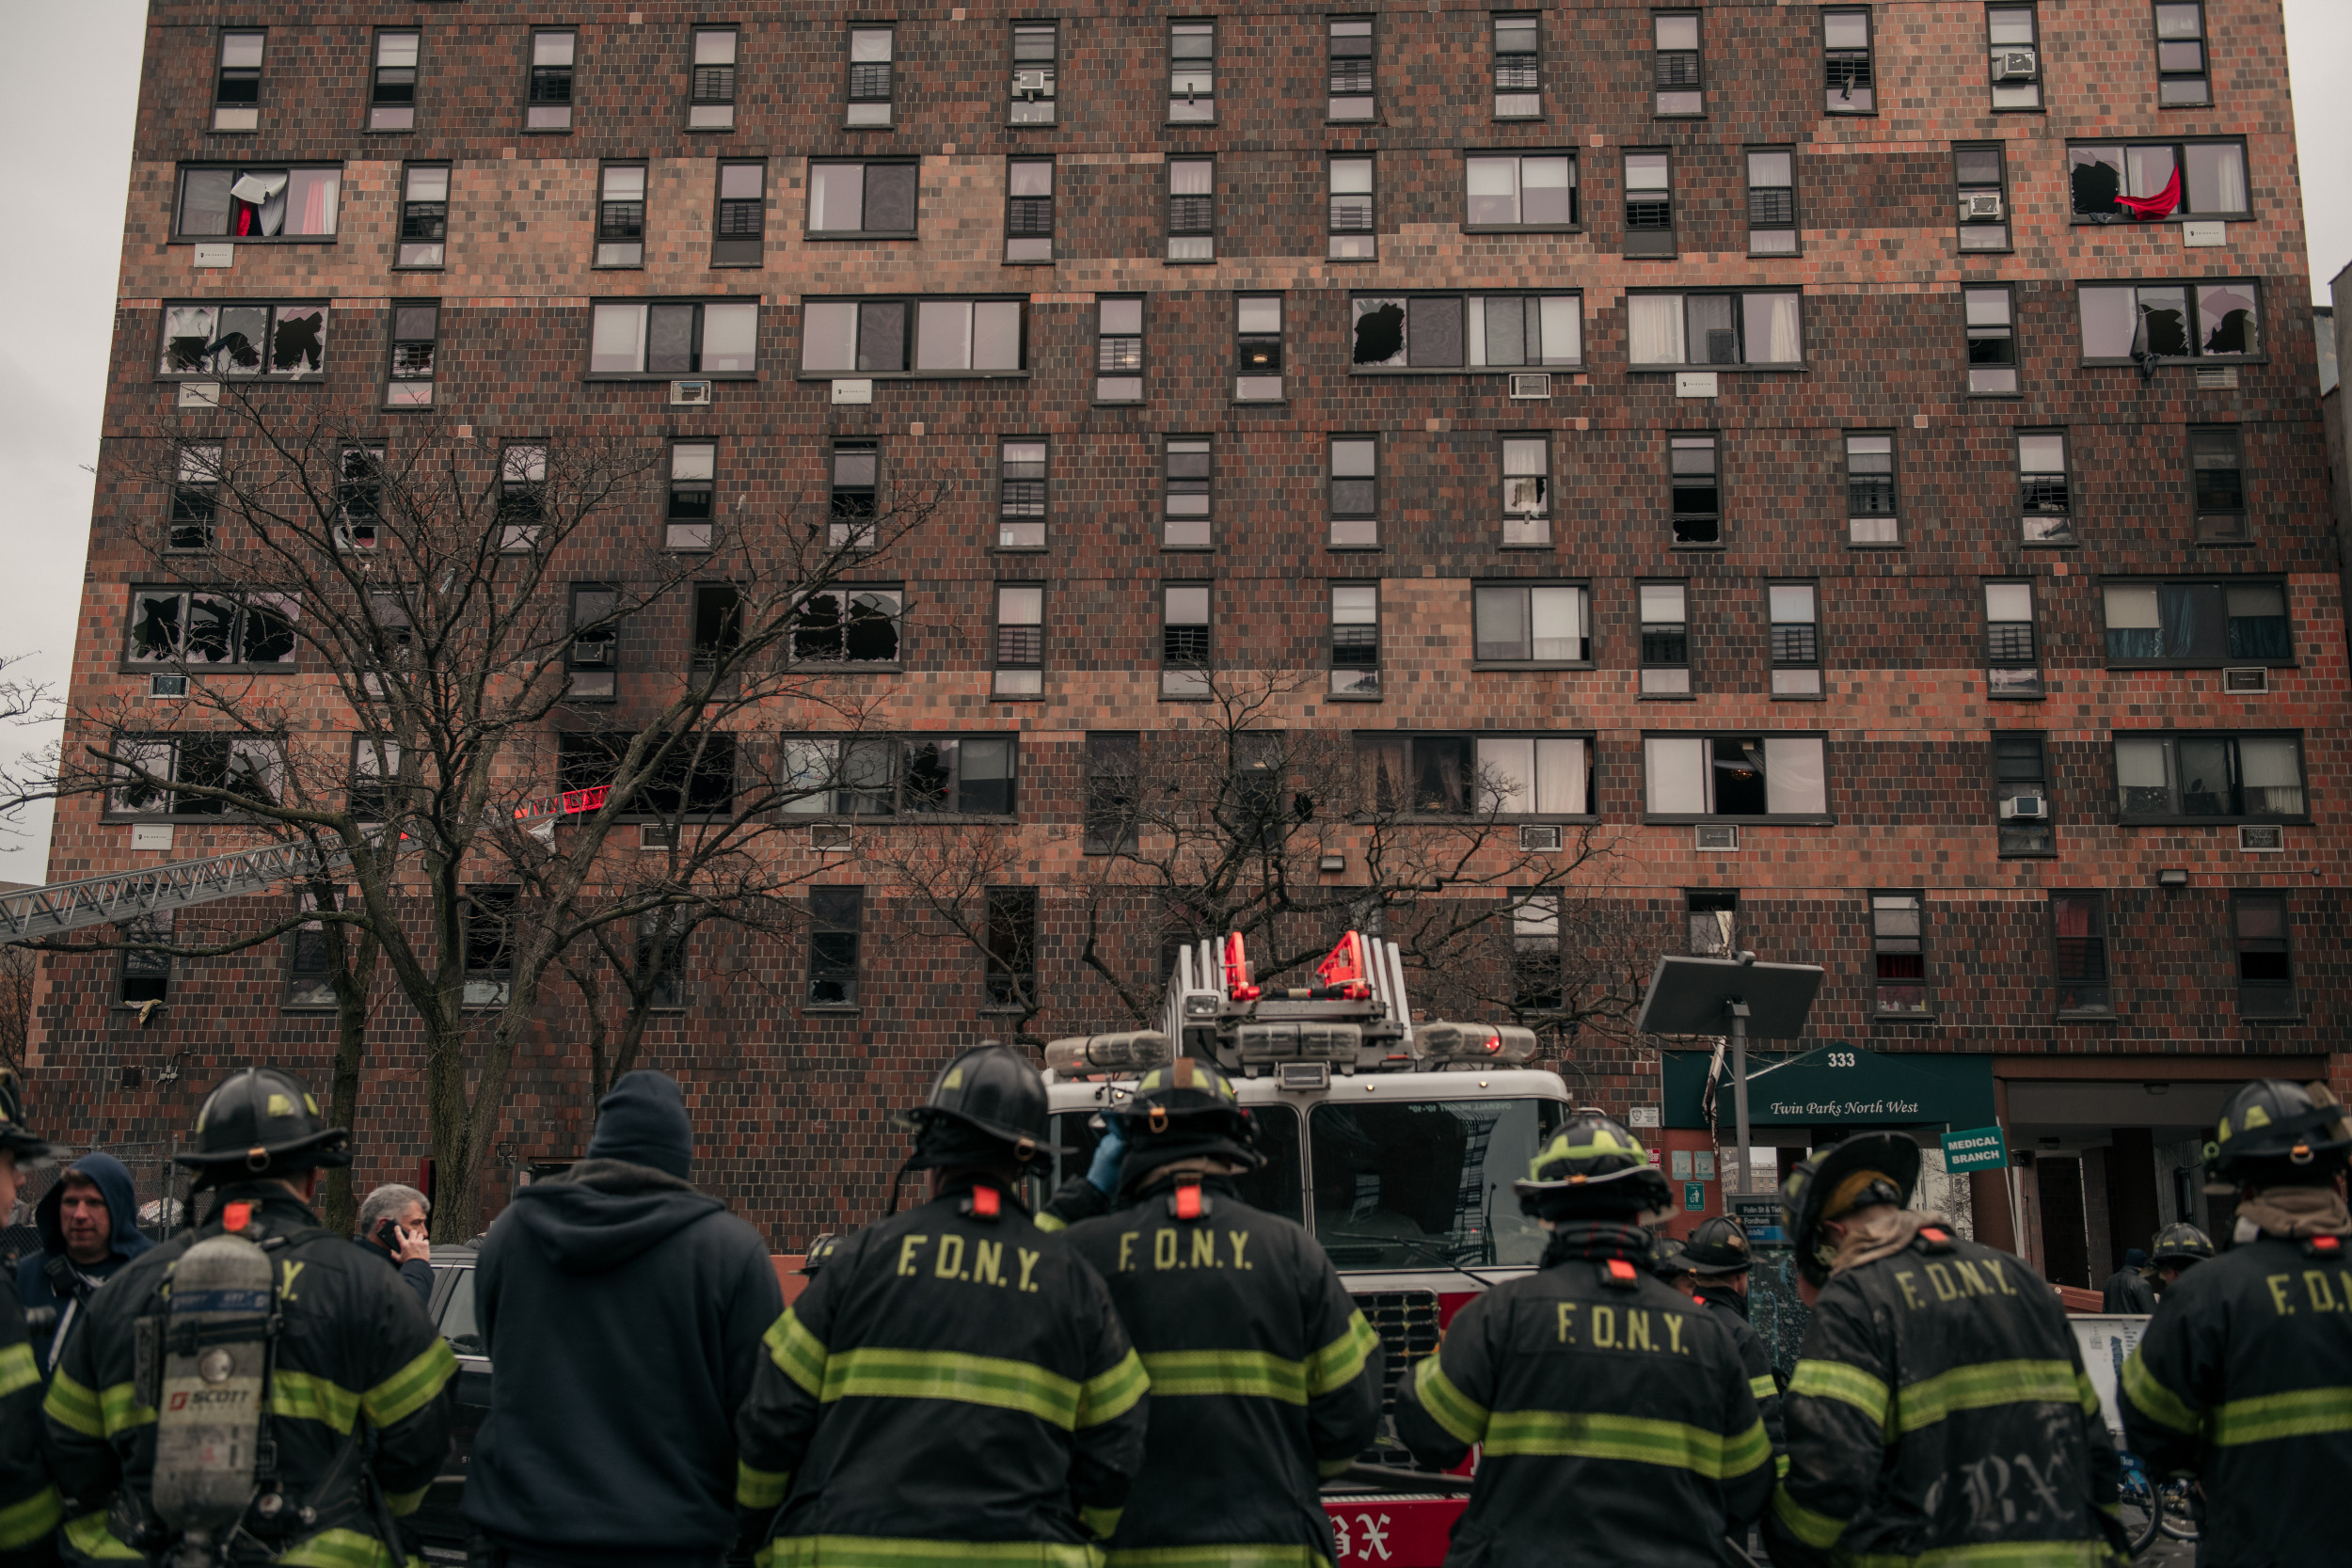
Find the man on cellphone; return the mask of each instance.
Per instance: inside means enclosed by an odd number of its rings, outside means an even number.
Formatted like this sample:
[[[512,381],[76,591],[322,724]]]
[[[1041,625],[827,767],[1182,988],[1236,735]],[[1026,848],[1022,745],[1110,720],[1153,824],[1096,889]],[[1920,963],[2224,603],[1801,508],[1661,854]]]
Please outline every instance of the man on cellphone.
[[[384,1184],[373,1190],[362,1202],[358,1213],[358,1243],[388,1260],[417,1294],[429,1314],[434,1282],[427,1228],[430,1202],[418,1189],[401,1184]]]

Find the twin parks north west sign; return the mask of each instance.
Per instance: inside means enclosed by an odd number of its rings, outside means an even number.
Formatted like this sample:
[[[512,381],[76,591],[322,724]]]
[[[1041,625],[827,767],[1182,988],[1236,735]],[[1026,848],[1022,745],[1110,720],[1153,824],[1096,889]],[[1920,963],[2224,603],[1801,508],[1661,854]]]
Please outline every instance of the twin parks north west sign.
[[[1837,1043],[1796,1054],[1775,1056],[1751,1051],[1749,1086],[1751,1122],[1757,1125],[1933,1127],[1947,1130],[1986,1128],[1995,1121],[1992,1062],[1989,1055],[1884,1053]],[[1712,1052],[1664,1052],[1663,1120],[1668,1128],[1706,1128],[1710,1071],[1715,1123],[1728,1129],[1734,1117],[1728,1059],[1717,1069]]]

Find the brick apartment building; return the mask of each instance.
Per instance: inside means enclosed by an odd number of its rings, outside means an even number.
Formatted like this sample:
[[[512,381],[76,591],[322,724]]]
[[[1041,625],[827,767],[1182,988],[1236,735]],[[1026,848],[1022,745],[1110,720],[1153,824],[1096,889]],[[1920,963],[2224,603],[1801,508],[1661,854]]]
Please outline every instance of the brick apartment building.
[[[1193,667],[1314,669],[1267,722],[1377,736],[1417,777],[1465,761],[1518,768],[1530,825],[1599,823],[1630,867],[1613,886],[1662,950],[1724,942],[1828,968],[1810,1038],[1879,1073],[1952,1056],[1956,1103],[1992,1108],[2024,1168],[1973,1180],[1977,1228],[2087,1284],[2161,1221],[2200,1209],[2196,1148],[2226,1086],[2257,1071],[2352,1079],[2335,1042],[2347,1011],[2346,650],[2278,0],[1461,5],[1200,9],[854,4],[728,9],[669,1],[152,3],[73,697],[85,706],[151,689],[127,650],[134,594],[169,525],[168,487],[139,477],[127,430],[221,438],[197,384],[240,308],[293,409],[345,408],[393,443],[429,416],[529,446],[589,428],[635,434],[755,516],[792,496],[945,479],[948,507],[871,585],[893,633],[857,689],[898,729],[995,740],[1034,894],[1043,1034],[1111,1022],[1053,915],[1102,738],[1190,722]],[[833,857],[827,987],[850,952],[856,1006],[812,1006],[812,958],[792,942],[701,939],[649,1049],[701,1106],[707,1177],[788,1247],[878,1212],[898,1146],[881,1119],[952,1049],[995,1031],[976,954],[881,936],[894,892],[853,857]],[[48,958],[35,1022],[50,1124],[73,1139],[169,1140],[221,1068],[261,1053],[322,1080],[334,1037],[276,945],[132,977],[115,955]],[[579,1153],[585,1125],[564,999],[551,995],[491,1178]],[[50,870],[59,879],[243,844],[218,816],[155,830],[90,799],[59,809]],[[1688,1059],[1585,1035],[1565,1049],[1578,1092],[1619,1112],[1664,1103],[1670,1145],[1695,1150]],[[406,1175],[424,1152],[416,1074],[392,1015],[371,1048],[362,1177]],[[1961,1109],[1759,1112],[1760,1138],[1796,1148],[1856,1119],[1972,1126]],[[652,503],[620,526],[691,551],[697,536]],[[132,998],[169,997],[143,1030]]]

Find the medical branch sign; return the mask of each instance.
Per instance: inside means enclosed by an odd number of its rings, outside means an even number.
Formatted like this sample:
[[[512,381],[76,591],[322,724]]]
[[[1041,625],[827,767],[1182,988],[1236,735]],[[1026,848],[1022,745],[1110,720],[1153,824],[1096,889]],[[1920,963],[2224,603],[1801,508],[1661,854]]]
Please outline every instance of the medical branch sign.
[[[2010,1164],[2003,1130],[1996,1125],[1964,1132],[1950,1132],[1942,1135],[1942,1143],[1946,1170],[1950,1173],[2005,1168]]]

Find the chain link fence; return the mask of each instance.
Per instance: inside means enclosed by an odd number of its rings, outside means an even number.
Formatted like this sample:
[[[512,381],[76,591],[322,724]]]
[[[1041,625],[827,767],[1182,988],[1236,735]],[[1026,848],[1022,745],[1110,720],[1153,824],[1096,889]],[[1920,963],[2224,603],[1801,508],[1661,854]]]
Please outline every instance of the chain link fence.
[[[53,1145],[53,1159],[34,1171],[23,1186],[16,1210],[7,1216],[6,1230],[0,1230],[0,1258],[12,1272],[17,1260],[40,1253],[42,1243],[35,1218],[38,1206],[75,1161],[93,1151],[106,1152],[121,1162],[131,1174],[140,1230],[152,1241],[166,1241],[186,1226],[185,1195],[186,1171],[172,1163],[183,1144],[139,1143],[96,1146]]]

